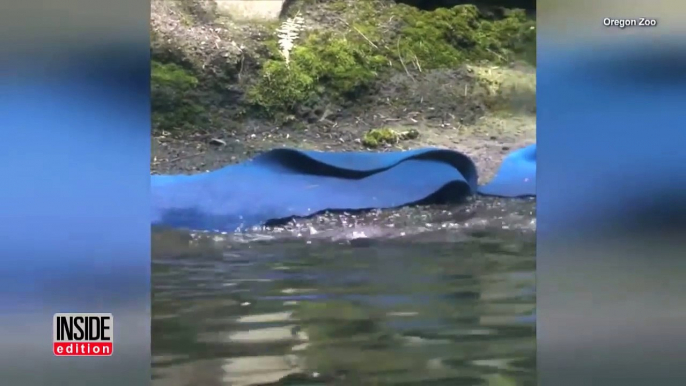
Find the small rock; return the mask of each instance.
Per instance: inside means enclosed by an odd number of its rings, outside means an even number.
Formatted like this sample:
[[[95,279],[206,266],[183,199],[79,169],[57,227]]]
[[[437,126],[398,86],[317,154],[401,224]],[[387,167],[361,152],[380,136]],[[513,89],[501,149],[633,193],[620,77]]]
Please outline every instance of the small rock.
[[[209,141],[210,146],[211,145],[221,146],[225,146],[226,144],[226,142],[222,140],[217,138],[214,138]]]

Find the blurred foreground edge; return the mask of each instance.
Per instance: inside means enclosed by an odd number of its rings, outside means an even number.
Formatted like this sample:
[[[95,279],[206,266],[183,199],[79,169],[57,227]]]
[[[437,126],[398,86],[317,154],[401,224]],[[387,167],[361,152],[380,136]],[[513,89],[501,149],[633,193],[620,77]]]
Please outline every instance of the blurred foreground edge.
[[[682,385],[686,379],[683,363],[686,353],[684,297],[686,290],[683,237],[686,233],[686,112],[686,47],[670,40],[659,46],[651,39],[637,38],[633,41],[560,48],[541,42],[538,55],[538,175],[537,323],[539,385]]]

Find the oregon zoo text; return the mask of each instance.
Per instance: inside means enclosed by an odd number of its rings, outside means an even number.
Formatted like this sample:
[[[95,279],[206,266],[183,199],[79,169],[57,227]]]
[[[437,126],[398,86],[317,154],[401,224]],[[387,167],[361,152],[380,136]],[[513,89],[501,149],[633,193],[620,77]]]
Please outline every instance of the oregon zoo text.
[[[53,354],[59,356],[108,356],[112,355],[113,345],[113,318],[111,313],[59,313],[54,315],[53,324]]]
[[[640,18],[627,19],[607,18],[603,18],[603,25],[606,27],[617,27],[623,29],[629,27],[653,27],[657,26],[657,21],[656,19],[640,17]]]

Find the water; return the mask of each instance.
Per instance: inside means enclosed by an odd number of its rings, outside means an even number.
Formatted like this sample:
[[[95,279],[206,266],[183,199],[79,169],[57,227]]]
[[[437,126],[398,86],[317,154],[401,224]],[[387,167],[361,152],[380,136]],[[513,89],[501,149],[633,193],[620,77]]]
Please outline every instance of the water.
[[[155,230],[153,244],[153,384],[179,386],[246,385],[469,385],[508,386],[535,384],[535,231],[535,203],[531,201],[481,199],[456,208],[419,208],[354,215],[329,215],[270,230],[258,230],[247,235],[195,234]]]

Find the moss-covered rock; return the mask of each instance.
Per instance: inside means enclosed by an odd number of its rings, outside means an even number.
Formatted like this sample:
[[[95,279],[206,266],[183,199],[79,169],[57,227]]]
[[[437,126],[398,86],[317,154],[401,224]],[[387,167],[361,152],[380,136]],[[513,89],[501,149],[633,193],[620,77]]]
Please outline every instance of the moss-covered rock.
[[[271,44],[273,57],[264,63],[258,79],[248,91],[248,102],[270,115],[298,113],[298,108],[329,101],[356,100],[382,82],[394,71],[419,72],[430,69],[453,68],[469,62],[488,62],[502,64],[518,59],[535,60],[535,21],[529,18],[523,10],[506,11],[499,17],[483,14],[475,5],[464,5],[427,11],[403,4],[380,0],[357,2],[352,6],[345,0],[335,0],[324,4],[332,12],[340,13],[341,25],[335,30],[324,28],[312,30],[291,52],[289,65],[274,48],[277,44]]]
[[[165,64],[153,60],[151,64],[151,93],[153,129],[170,130],[181,129],[200,124],[205,120],[205,109],[198,104],[194,92],[197,88],[199,82],[196,76],[178,65],[170,63]]]
[[[282,58],[276,57],[265,62],[258,81],[248,92],[248,101],[263,108],[270,116],[285,111],[294,111],[298,105],[311,105],[326,94],[330,97],[345,97],[350,98],[356,96],[377,79],[378,73],[387,62],[382,55],[375,54],[344,34],[339,34],[332,32],[318,32],[310,35],[301,43],[294,48],[290,55],[290,62],[286,63]]]
[[[207,128],[239,124],[245,118],[268,118],[293,127],[307,120],[311,123],[331,112],[352,115],[363,114],[365,109],[381,102],[378,92],[396,88],[393,79],[400,77],[416,81],[435,70],[454,69],[468,63],[484,62],[500,64],[523,58],[535,62],[535,22],[522,11],[487,11],[472,4],[424,10],[392,0],[293,0],[290,9],[290,17],[299,11],[306,20],[305,30],[295,43],[288,64],[279,51],[277,36],[278,22],[253,22],[243,24],[214,15],[213,0],[184,0],[180,2],[153,0],[151,50],[153,61],[153,116],[155,129]]]
[[[373,129],[368,131],[361,140],[362,144],[366,147],[371,148],[376,148],[385,145],[394,145],[403,140],[415,139],[419,137],[419,133],[417,130],[413,129],[407,131],[399,132],[389,128],[381,128],[379,129]]]
[[[402,19],[404,23],[398,34],[398,55],[404,56],[409,62],[414,61],[415,65],[424,69],[452,68],[467,62],[486,61],[496,63],[506,63],[518,58],[531,46],[535,46],[535,22],[527,17],[523,10],[507,11],[503,18],[493,20],[486,17],[473,5],[463,5],[450,8],[440,8],[430,12],[403,5],[394,8],[393,13]]]
[[[442,7],[448,7],[463,4],[473,4],[483,8],[518,8],[528,10],[536,10],[536,0],[395,0],[396,2],[411,5],[423,9],[431,10]]]

